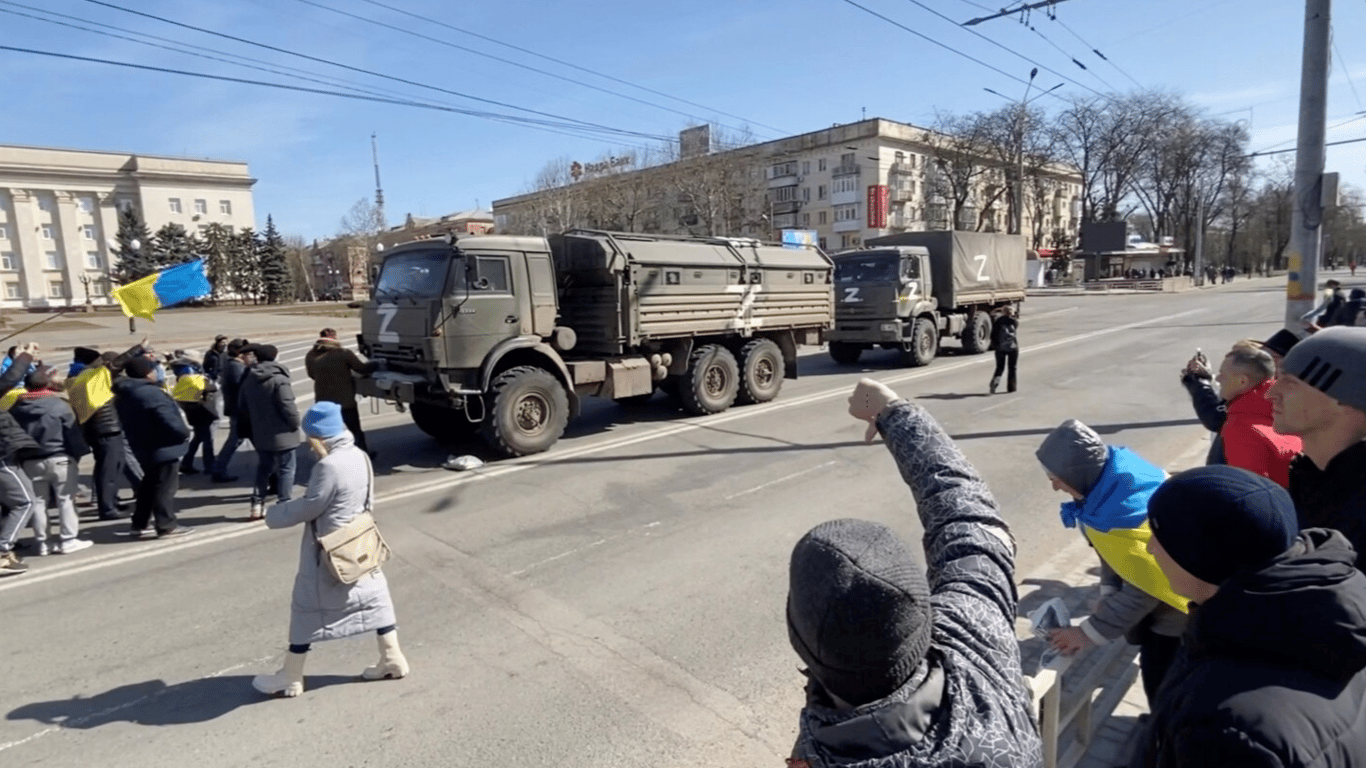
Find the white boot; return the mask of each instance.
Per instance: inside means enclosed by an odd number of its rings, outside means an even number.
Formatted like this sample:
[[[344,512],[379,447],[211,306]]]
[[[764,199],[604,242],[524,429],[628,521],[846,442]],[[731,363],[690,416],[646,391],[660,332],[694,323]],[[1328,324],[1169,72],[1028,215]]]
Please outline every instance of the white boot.
[[[255,689],[264,694],[286,697],[297,697],[303,692],[303,670],[306,657],[306,653],[299,653],[287,652],[282,669],[271,675],[258,675],[253,679],[252,684]]]
[[[397,631],[378,636],[380,654],[380,660],[377,665],[366,668],[362,673],[362,677],[369,680],[388,679],[395,679],[405,677],[409,672],[409,666],[400,649],[397,637]]]

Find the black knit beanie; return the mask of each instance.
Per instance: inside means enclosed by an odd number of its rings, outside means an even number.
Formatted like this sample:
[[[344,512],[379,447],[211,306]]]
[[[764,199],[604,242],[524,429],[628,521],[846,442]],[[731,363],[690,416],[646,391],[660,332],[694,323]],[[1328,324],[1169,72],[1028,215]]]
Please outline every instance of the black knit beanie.
[[[73,361],[80,364],[88,366],[93,364],[100,359],[101,353],[97,350],[84,347],[75,347],[73,350]]]
[[[140,379],[145,378],[156,369],[156,363],[152,360],[145,357],[135,357],[127,363],[124,368],[124,372],[129,378]]]
[[[1209,584],[1220,585],[1238,572],[1258,567],[1286,551],[1297,537],[1299,528],[1294,504],[1286,490],[1270,480],[1242,469],[1221,464],[1187,470],[1170,478],[1155,491],[1148,501],[1149,523],[1153,534],[1170,557],[1193,576]]]
[[[890,528],[878,523],[853,519],[826,522],[809,531],[796,545],[791,557],[787,620],[790,642],[813,676],[826,689],[851,705],[862,705],[889,696],[912,675],[929,648],[933,616],[928,585],[922,568],[905,544]]]

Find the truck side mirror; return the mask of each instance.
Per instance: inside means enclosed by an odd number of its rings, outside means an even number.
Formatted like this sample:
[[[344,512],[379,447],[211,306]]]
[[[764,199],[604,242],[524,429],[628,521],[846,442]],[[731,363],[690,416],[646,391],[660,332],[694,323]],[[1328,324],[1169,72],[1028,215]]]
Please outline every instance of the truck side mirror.
[[[485,289],[489,287],[488,279],[480,275],[477,257],[471,256],[466,257],[466,279],[469,286],[474,289]]]

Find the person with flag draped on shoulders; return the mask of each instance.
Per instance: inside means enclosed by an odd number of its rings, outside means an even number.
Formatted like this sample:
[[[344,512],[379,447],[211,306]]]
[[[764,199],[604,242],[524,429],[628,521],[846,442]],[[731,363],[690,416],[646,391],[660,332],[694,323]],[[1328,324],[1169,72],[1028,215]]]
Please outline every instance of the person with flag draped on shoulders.
[[[1146,547],[1151,534],[1147,518],[1148,499],[1166,479],[1166,473],[1126,447],[1108,446],[1094,430],[1078,420],[1068,419],[1050,433],[1035,452],[1054,488],[1074,498],[1060,506],[1063,526],[1080,529],[1101,559],[1101,597],[1092,614],[1078,626],[1052,630],[1050,644],[1067,655],[1123,637],[1140,648],[1140,668],[1145,692],[1152,701],[1176,655],[1187,620],[1188,600],[1176,593]]]
[[[73,349],[73,360],[63,389],[82,429],[83,435],[95,458],[95,464],[92,482],[100,520],[115,520],[126,517],[117,500],[120,474],[127,478],[129,488],[136,489],[142,480],[141,467],[130,456],[123,428],[113,403],[113,381],[131,359],[145,355],[146,338],[142,342],[121,354],[80,347]]]

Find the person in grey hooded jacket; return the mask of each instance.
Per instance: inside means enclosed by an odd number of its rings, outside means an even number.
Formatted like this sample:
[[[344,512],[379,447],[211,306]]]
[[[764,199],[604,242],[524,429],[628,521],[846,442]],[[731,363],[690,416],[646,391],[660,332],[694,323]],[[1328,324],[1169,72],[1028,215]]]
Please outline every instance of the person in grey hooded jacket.
[[[925,572],[910,549],[894,531],[880,523],[851,519],[834,520],[815,527],[797,542],[791,557],[787,620],[790,643],[806,666],[806,704],[801,713],[799,736],[788,764],[797,768],[936,766],[1007,766],[1029,768],[1042,765],[1041,743],[1023,680],[1015,626],[1018,597],[1014,582],[1015,543],[991,493],[949,437],[923,408],[900,398],[881,383],[864,378],[849,400],[851,415],[869,423],[868,441],[880,432],[913,496],[924,530]]]
[[[254,354],[257,361],[246,373],[242,381],[238,398],[238,418],[239,434],[250,439],[258,454],[258,465],[251,500],[250,519],[257,520],[264,516],[264,500],[271,474],[278,474],[278,501],[282,503],[290,500],[295,474],[295,449],[302,443],[299,434],[300,418],[290,380],[288,368],[276,361],[279,352],[274,346],[259,344],[250,346],[242,351]]]

